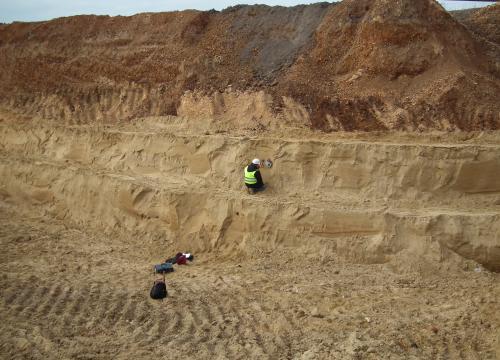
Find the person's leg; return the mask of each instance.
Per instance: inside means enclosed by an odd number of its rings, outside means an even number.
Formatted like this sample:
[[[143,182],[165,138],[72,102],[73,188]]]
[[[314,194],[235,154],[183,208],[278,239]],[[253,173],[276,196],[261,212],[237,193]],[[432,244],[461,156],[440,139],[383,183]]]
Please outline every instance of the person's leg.
[[[266,187],[266,185],[261,185],[263,186],[256,188],[258,187],[253,187],[247,186],[247,192],[250,194],[254,194],[258,192],[264,191]]]
[[[267,185],[263,185],[259,188],[255,188],[253,189],[255,193],[256,192],[260,192],[265,190],[266,186]]]

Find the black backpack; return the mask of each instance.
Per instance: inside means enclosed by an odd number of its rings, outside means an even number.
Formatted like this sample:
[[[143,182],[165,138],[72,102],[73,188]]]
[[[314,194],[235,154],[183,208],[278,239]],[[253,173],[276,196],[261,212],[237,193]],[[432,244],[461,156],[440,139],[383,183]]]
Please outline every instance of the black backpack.
[[[152,289],[151,287],[150,295],[152,299],[162,299],[166,298],[168,294],[164,278],[163,280],[156,280],[154,283]]]

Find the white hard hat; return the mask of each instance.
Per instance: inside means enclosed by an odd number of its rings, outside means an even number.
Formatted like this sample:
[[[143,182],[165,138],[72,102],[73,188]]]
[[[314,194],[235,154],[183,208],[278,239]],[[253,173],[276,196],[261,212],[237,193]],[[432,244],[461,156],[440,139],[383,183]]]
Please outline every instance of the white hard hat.
[[[262,164],[261,163],[260,159],[257,158],[252,160],[252,164],[258,165]]]

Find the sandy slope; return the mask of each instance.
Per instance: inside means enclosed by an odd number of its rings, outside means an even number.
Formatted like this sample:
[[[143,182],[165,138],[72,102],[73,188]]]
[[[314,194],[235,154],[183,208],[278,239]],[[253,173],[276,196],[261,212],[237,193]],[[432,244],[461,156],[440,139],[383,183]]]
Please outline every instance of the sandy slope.
[[[38,119],[24,120],[4,111],[2,115],[0,143],[1,301],[1,356],[5,358],[151,358],[152,354],[162,357],[220,358],[373,359],[434,358],[495,359],[499,350],[499,276],[483,267],[498,267],[499,188],[497,177],[499,152],[498,133],[435,134],[425,138],[404,134],[320,134],[301,129],[258,131],[244,127],[196,127],[186,118],[149,118],[118,126],[62,126]],[[150,300],[147,293],[154,278],[150,267],[180,249],[195,251],[196,261],[168,276],[169,298],[161,303]],[[250,153],[275,158],[275,167],[263,175],[270,185],[269,192],[251,197],[241,188],[240,170],[230,164],[244,165]],[[477,173],[486,175],[476,182]]]
[[[156,238],[176,239],[177,244],[190,247],[194,251],[221,251],[231,258],[243,253],[248,255],[261,248],[273,248],[279,245],[305,246],[302,238],[310,238],[307,246],[326,251],[335,251],[357,260],[380,263],[413,259],[434,261],[438,257],[452,261],[454,254],[476,261],[493,270],[500,268],[500,252],[498,247],[500,183],[496,174],[500,171],[499,152],[495,133],[489,137],[479,136],[465,142],[411,142],[395,135],[392,140],[363,140],[318,135],[304,130],[295,135],[279,138],[280,132],[253,133],[243,130],[233,135],[191,129],[188,121],[182,125],[183,119],[164,118],[148,119],[137,124],[112,127],[37,125],[37,120],[22,123],[7,116],[1,129],[2,146],[0,170],[3,196],[15,202],[35,204],[59,219],[71,218],[82,226],[91,226],[108,234],[129,233]],[[276,167],[264,174],[270,188],[262,196],[254,197],[245,193],[241,183],[241,170],[248,160],[248,154],[274,158]],[[253,228],[260,229],[257,235],[252,234]]]
[[[476,273],[472,264],[461,271],[429,273],[424,269],[400,274],[383,265],[349,264],[338,257],[280,248],[254,259],[241,258],[237,261],[220,261],[212,253],[199,253],[195,263],[179,269],[168,277],[170,296],[165,302],[154,302],[147,297],[152,278],[149,267],[174,249],[144,239],[96,235],[71,227],[69,223],[17,211],[3,203],[0,214],[2,252],[1,259],[1,353],[3,358],[102,358],[129,358],[174,357],[237,359],[256,358],[329,359],[372,359],[435,358],[494,359],[498,347],[499,303],[500,288],[497,275],[484,271]]]

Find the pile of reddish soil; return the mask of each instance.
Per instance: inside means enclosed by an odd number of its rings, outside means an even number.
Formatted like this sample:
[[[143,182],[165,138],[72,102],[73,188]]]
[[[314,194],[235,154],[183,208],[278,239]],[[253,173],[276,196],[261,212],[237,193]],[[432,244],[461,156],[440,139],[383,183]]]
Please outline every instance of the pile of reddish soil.
[[[485,8],[466,10],[452,12],[452,15],[466,26],[471,31],[497,45],[500,44],[500,4],[496,4]]]
[[[497,36],[486,29],[499,22],[498,6],[488,7],[467,20],[479,31],[474,35],[433,0],[346,0],[338,5],[325,3],[297,7],[237,6],[218,12],[189,11],[138,15],[130,17],[77,16],[36,23],[16,23],[0,26],[0,94],[3,106],[13,111],[74,122],[112,121],[129,119],[140,116],[177,114],[182,96],[188,91],[210,94],[226,91],[264,91],[272,96],[272,109],[277,116],[289,97],[305,109],[304,123],[325,130],[454,130],[500,129],[500,78]],[[116,101],[109,105],[102,98],[110,98],[111,93]],[[481,37],[488,33],[488,44]]]
[[[391,128],[410,129],[415,127],[436,128],[456,127],[466,130],[482,128],[497,128],[500,123],[498,110],[499,78],[493,61],[488,57],[478,41],[434,1],[350,1],[346,0],[327,15],[316,33],[315,46],[307,55],[297,61],[286,77],[312,110],[312,121],[317,127],[328,128],[328,115],[345,130],[371,130]]]

